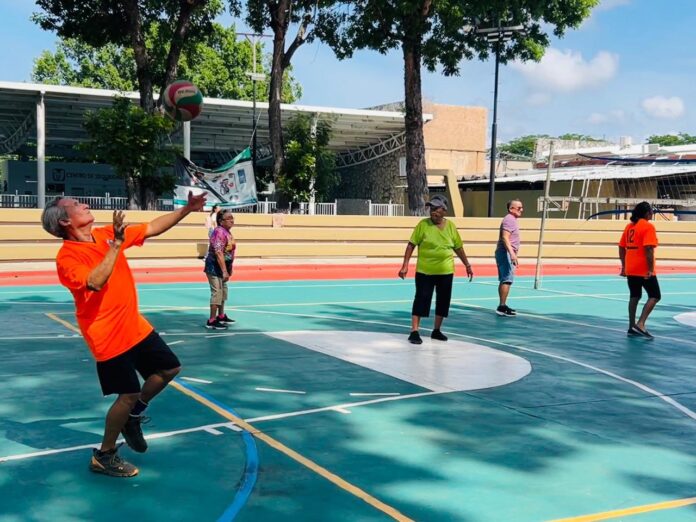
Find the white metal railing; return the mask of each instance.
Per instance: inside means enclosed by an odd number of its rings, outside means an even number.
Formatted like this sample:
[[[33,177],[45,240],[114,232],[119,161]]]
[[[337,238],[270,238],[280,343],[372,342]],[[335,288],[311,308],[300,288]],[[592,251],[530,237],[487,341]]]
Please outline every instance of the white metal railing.
[[[337,201],[332,203],[315,203],[315,209],[314,214],[319,215],[337,215]]]
[[[122,210],[127,209],[128,203],[128,198],[124,197],[112,197],[107,193],[105,197],[89,196],[70,196],[60,195],[61,197],[69,197],[78,201],[88,204],[91,209],[100,210]],[[0,208],[38,208],[38,195],[5,194],[0,194]],[[156,201],[156,210],[166,211],[167,210],[173,210],[173,199],[161,198]],[[44,200],[47,204],[59,195],[46,195]]]
[[[404,216],[404,204],[395,204],[390,201],[389,203],[385,204],[377,204],[370,201],[369,204],[369,215],[374,216]]]

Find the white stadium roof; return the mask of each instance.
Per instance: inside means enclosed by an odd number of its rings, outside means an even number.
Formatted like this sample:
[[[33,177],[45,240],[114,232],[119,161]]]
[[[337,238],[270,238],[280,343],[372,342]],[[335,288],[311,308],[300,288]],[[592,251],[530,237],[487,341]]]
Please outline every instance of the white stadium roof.
[[[139,93],[122,93],[110,90],[10,82],[0,82],[0,152],[10,152],[28,141],[36,141],[36,123],[37,103],[42,93],[45,107],[46,138],[46,152],[49,156],[53,146],[72,146],[85,140],[87,136],[82,126],[84,112],[109,106],[115,96],[124,95],[137,101]],[[282,104],[283,123],[298,113],[316,114],[322,119],[331,120],[333,132],[329,148],[339,154],[357,153],[381,144],[390,143],[391,150],[404,145],[398,137],[404,135],[404,113],[392,111],[348,109]],[[191,123],[191,150],[195,152],[232,152],[241,150],[250,145],[253,115],[253,102],[205,98],[202,114]],[[257,136],[259,147],[268,141],[268,103],[257,101],[258,132]],[[432,120],[432,115],[424,115],[424,120]]]

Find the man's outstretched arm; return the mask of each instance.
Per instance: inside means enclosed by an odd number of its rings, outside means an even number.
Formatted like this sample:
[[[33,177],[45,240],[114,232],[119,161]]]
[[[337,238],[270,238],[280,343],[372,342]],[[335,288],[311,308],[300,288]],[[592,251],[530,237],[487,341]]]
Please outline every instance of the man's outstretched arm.
[[[145,238],[157,236],[165,232],[177,224],[187,215],[192,212],[200,211],[205,206],[206,198],[205,194],[193,195],[192,192],[189,192],[186,206],[159,217],[155,219],[147,225],[147,229],[145,233]]]

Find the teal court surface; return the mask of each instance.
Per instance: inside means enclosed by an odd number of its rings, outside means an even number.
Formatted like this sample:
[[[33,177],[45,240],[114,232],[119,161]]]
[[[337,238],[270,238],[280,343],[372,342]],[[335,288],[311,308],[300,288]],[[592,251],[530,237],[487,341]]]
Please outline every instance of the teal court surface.
[[[452,308],[443,328],[449,342],[430,341],[431,318],[423,320],[423,346],[407,343],[414,281],[378,279],[231,283],[228,314],[238,322],[225,332],[204,330],[209,292],[205,283],[139,284],[141,309],[184,363],[181,375],[148,408],[151,422],[144,427],[151,448],[143,455],[122,447],[121,454],[140,468],[140,475],[126,480],[89,473],[90,449],[100,441],[104,416],[113,398],[102,398],[90,353],[74,329],[73,305],[69,294],[58,286],[0,287],[3,320],[0,342],[0,522],[31,521],[355,521],[407,520],[475,522],[577,520],[696,521],[696,274],[660,275],[663,296],[648,324],[655,340],[626,337],[626,281],[616,276],[546,277],[541,290],[533,290],[531,278],[518,278],[508,303],[519,311],[515,319],[495,316],[497,283],[493,278],[455,279]]]

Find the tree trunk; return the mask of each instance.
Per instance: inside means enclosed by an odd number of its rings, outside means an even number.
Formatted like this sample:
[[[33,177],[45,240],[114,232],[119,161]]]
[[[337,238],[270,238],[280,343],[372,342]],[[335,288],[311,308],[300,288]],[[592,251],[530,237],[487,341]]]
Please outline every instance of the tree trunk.
[[[285,167],[284,148],[281,113],[282,83],[284,69],[283,64],[285,52],[285,40],[288,28],[288,17],[290,5],[290,0],[280,0],[271,11],[271,27],[274,33],[270,85],[268,114],[269,118],[269,133],[271,148],[273,156],[273,175],[275,182],[284,171]]]
[[[125,179],[126,187],[126,192],[128,200],[128,210],[141,210],[140,201],[141,203],[140,194],[140,187],[137,178],[132,174],[127,175]]]
[[[150,59],[147,50],[141,20],[138,0],[128,0],[124,3],[130,24],[131,44],[134,52],[140,97],[140,107],[149,112],[154,111],[154,102],[152,78],[150,68]]]
[[[425,203],[428,194],[427,175],[425,160],[425,149],[423,133],[422,97],[421,86],[421,41],[405,41],[402,47],[404,58],[405,104],[406,154],[406,162],[408,193],[408,204],[411,215],[426,215]]]

